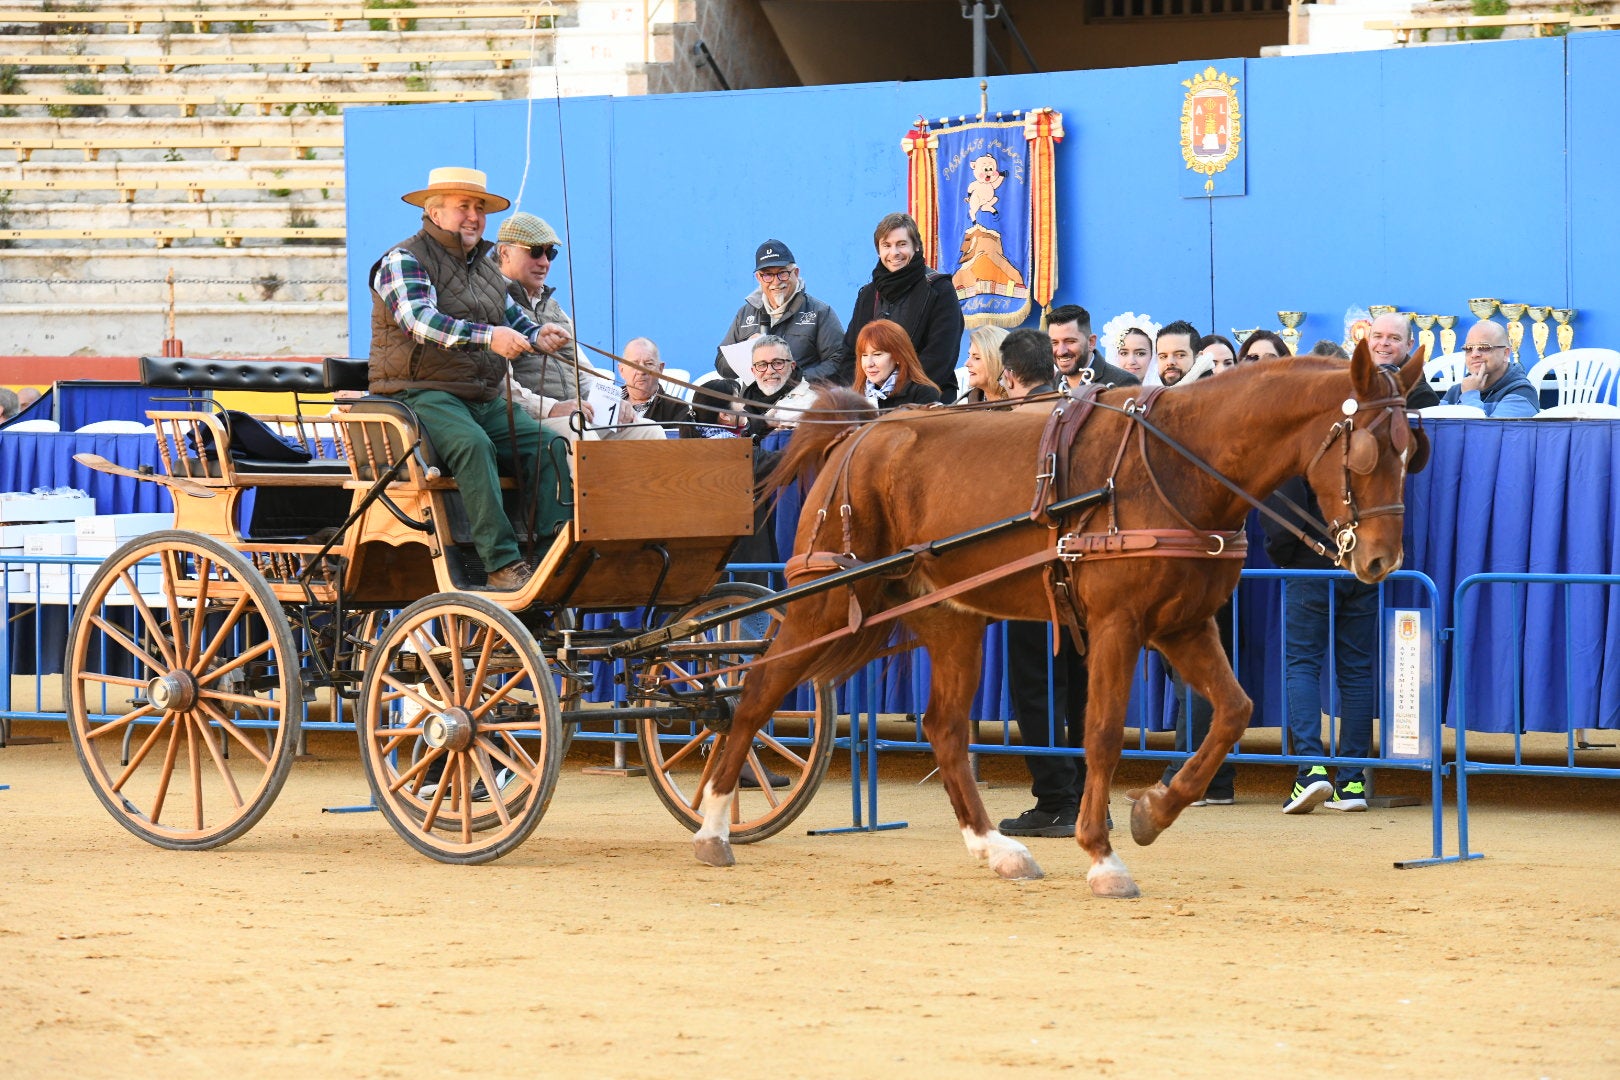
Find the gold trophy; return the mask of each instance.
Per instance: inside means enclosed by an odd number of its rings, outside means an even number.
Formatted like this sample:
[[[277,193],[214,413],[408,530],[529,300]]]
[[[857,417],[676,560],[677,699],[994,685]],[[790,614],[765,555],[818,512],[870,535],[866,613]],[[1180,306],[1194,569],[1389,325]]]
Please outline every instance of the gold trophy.
[[[1435,319],[1441,330],[1441,355],[1449,355],[1455,351],[1456,341],[1456,325],[1459,317],[1455,315],[1436,315]]]
[[[1250,336],[1260,328],[1256,327],[1242,330],[1236,328],[1232,328],[1232,335],[1240,350]]]
[[[1552,310],[1549,306],[1536,306],[1527,306],[1526,311],[1533,321],[1532,336],[1538,355],[1538,360],[1545,358],[1545,350],[1549,335],[1549,328],[1546,321]]]
[[[1511,303],[1503,302],[1499,305],[1501,311],[1508,323],[1509,344],[1516,362],[1519,358],[1524,333],[1522,319],[1526,312],[1528,305],[1521,303]]]
[[[1499,306],[1499,301],[1494,298],[1475,298],[1468,301],[1469,310],[1480,320],[1488,320],[1495,314]]]
[[[1370,305],[1368,309],[1370,316],[1374,319],[1384,315],[1393,314],[1397,313],[1397,307],[1393,305]]]
[[[1413,318],[1420,331],[1418,338],[1419,344],[1424,350],[1425,356],[1430,359],[1435,358],[1435,337],[1433,329],[1438,316],[1431,314],[1414,314]]]
[[[1284,329],[1280,333],[1292,354],[1297,355],[1299,343],[1301,336],[1299,328],[1306,314],[1300,311],[1279,311],[1277,315]]]
[[[1552,309],[1551,314],[1557,326],[1556,334],[1559,347],[1559,351],[1567,351],[1572,347],[1573,339],[1573,329],[1572,322],[1577,313],[1577,309]]]

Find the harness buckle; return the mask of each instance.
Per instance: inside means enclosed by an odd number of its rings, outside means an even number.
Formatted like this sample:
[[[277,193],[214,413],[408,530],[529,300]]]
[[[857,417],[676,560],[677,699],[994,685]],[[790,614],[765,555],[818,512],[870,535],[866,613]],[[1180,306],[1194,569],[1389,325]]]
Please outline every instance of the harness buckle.
[[[1080,535],[1075,533],[1068,533],[1060,536],[1057,541],[1057,555],[1060,560],[1071,562],[1076,561],[1084,557],[1087,553],[1084,549],[1084,544]]]
[[[1224,553],[1226,548],[1226,539],[1224,535],[1220,534],[1210,534],[1210,539],[1215,542],[1215,547],[1211,550],[1206,551],[1206,554],[1212,556],[1218,556]]]

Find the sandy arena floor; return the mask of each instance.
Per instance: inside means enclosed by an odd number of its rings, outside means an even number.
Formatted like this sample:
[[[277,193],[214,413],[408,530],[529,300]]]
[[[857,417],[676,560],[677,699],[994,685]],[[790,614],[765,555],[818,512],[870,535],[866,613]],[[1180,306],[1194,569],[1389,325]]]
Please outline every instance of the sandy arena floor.
[[[1072,840],[1031,841],[1049,876],[1039,883],[1004,883],[966,857],[942,791],[916,762],[886,763],[881,815],[911,827],[878,834],[808,837],[803,829],[849,824],[848,780],[835,774],[796,827],[739,853],[733,870],[704,868],[643,780],[584,776],[572,756],[548,816],[524,849],[491,867],[447,868],[412,854],[377,815],[321,815],[320,807],[364,800],[365,779],[339,743],[296,767],[280,800],[254,832],[224,851],[186,855],[151,848],[118,828],[94,800],[66,741],[0,750],[0,828],[8,879],[0,900],[0,1075],[19,1077],[421,1077],[449,1075],[594,1077],[1295,1076],[1615,1077],[1620,1074],[1620,822],[1614,785],[1477,781],[1472,843],[1488,857],[1470,865],[1396,871],[1391,862],[1429,853],[1427,808],[1281,816],[1281,772],[1246,769],[1237,807],[1192,809],[1151,849],[1115,835],[1145,894],[1139,901],[1096,901],[1083,883],[1084,859]],[[1017,759],[989,760],[987,801],[995,817],[1029,805]],[[1141,764],[1114,789],[1122,822],[1123,789],[1147,775]]]

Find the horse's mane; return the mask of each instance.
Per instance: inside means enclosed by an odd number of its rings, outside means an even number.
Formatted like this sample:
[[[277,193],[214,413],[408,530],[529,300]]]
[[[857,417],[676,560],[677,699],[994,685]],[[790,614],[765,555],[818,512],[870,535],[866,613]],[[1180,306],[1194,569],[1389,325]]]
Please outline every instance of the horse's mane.
[[[835,443],[853,426],[877,419],[880,414],[867,398],[845,387],[819,386],[812,406],[806,411],[777,464],[760,485],[761,494],[768,497],[795,480],[802,480],[807,486],[813,473],[825,459]]]

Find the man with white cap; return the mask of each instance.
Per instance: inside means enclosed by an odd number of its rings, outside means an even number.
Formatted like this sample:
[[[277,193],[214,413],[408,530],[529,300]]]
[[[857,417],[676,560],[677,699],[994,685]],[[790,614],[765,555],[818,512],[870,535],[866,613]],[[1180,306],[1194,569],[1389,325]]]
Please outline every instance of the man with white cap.
[[[780,337],[788,343],[796,369],[807,380],[834,380],[847,355],[843,323],[829,305],[807,294],[791,249],[780,240],[770,238],[756,248],[754,274],[758,286],[745,298],[720,346],[743,342],[763,333]],[[748,372],[736,373],[725,357],[717,351],[715,368],[725,378],[747,377]]]
[[[576,411],[583,411],[587,420],[604,426],[587,430],[587,438],[653,439],[665,437],[661,427],[626,410],[622,416],[597,420],[588,401],[591,378],[611,379],[588,365],[580,366],[569,317],[555,297],[556,288],[545,283],[553,262],[560,253],[560,237],[546,221],[526,212],[517,212],[501,223],[492,255],[506,281],[510,298],[536,322],[568,329],[568,337],[556,351],[523,354],[512,361],[516,401],[550,433],[572,440],[578,437],[568,418]],[[588,378],[583,388],[579,385],[582,373]]]
[[[533,570],[521,559],[515,532],[502,504],[497,460],[515,460],[519,478],[538,477],[541,531],[558,524],[567,513],[558,499],[550,454],[539,453],[542,435],[538,423],[503,398],[511,360],[534,349],[553,354],[568,340],[569,330],[556,324],[538,325],[507,294],[507,282],[487,256],[492,245],[482,238],[488,212],[504,211],[511,202],[488,191],[486,174],[476,169],[451,167],[431,170],[427,187],[402,195],[403,201],[423,209],[422,230],[391,247],[369,271],[373,297],[369,367],[370,391],[406,402],[416,414],[462,493],[475,549],[486,570],[488,591],[517,591],[526,584]]]

